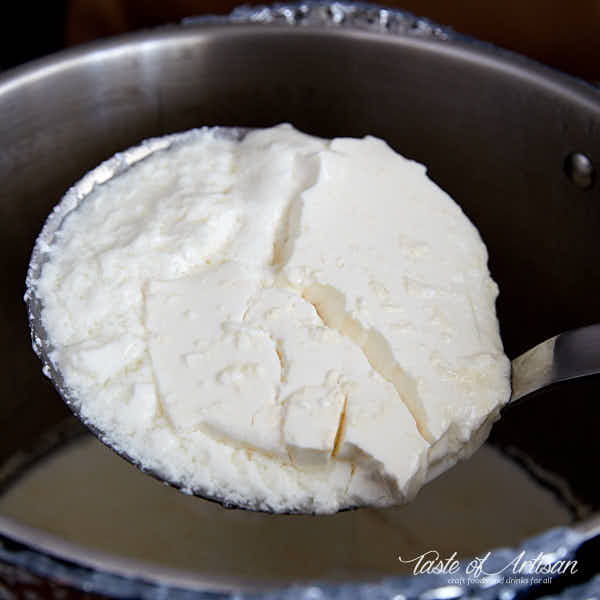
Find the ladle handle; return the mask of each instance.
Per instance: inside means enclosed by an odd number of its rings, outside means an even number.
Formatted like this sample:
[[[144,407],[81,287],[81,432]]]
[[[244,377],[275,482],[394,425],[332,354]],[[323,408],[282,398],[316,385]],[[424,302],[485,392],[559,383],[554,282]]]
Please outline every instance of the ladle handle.
[[[543,342],[516,358],[512,362],[512,395],[509,404],[512,405],[534,391],[539,390],[555,383],[577,378],[600,374],[600,323],[564,332]]]

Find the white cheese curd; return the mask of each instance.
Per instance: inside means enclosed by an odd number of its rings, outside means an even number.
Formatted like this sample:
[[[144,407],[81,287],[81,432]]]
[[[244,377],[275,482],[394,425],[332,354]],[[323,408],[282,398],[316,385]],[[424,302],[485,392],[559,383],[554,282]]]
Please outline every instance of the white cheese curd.
[[[132,165],[127,171],[97,186],[63,222],[34,289],[43,306],[42,321],[53,349],[51,357],[77,401],[82,418],[100,430],[111,445],[180,487],[245,507],[274,511],[333,512],[349,506],[387,506],[411,500],[423,484],[479,448],[510,394],[509,363],[503,352],[495,310],[497,287],[488,273],[486,249],[477,231],[455,202],[426,176],[425,167],[402,157],[377,138],[324,140],[298,132],[288,124],[250,132],[240,141],[225,138],[209,128],[195,131]]]

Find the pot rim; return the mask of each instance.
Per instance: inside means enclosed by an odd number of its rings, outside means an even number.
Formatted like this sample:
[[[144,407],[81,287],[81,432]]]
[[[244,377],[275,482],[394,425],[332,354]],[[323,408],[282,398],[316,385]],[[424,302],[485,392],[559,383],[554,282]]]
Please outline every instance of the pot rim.
[[[439,26],[424,18],[418,18],[408,12],[394,9],[384,9],[375,4],[337,2],[318,0],[314,1],[274,5],[273,12],[280,13],[301,7],[325,8],[333,5],[357,12],[351,24],[334,22],[322,13],[303,23],[282,18],[273,20],[259,18],[269,7],[239,7],[228,15],[218,16],[210,15],[184,18],[181,22],[168,24],[91,41],[65,49],[0,72],[0,98],[14,89],[84,63],[100,62],[105,58],[125,53],[131,48],[142,46],[152,47],[172,43],[181,44],[182,39],[188,39],[190,43],[197,41],[197,34],[210,32],[217,36],[223,31],[244,36],[260,27],[262,36],[289,34],[291,28],[296,35],[308,37],[321,34],[345,37],[365,37],[375,41],[395,43],[408,48],[413,47],[423,51],[445,55],[514,75],[565,96],[594,110],[600,111],[600,87],[586,80],[563,72],[523,55],[454,31],[449,27]],[[379,22],[362,24],[360,10],[397,15],[403,25],[395,29],[382,26]]]

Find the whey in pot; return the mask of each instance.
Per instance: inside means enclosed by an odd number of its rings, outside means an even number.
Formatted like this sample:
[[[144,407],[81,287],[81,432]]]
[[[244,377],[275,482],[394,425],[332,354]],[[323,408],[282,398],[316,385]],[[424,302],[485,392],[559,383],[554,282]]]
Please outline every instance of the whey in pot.
[[[262,582],[310,580],[321,576],[346,580],[387,577],[400,574],[412,574],[415,564],[399,562],[398,556],[409,559],[434,549],[444,558],[457,552],[460,559],[484,555],[493,548],[518,546],[524,539],[552,527],[569,524],[574,517],[556,495],[536,482],[523,469],[487,443],[472,458],[457,465],[423,488],[414,502],[398,507],[346,511],[331,515],[275,515],[223,509],[220,505],[177,493],[133,468],[88,434],[66,444],[36,463],[4,490],[0,490],[0,523],[3,516],[76,545],[71,555],[59,554],[63,558],[85,564],[88,550],[104,552],[115,564],[127,559],[145,562],[146,568],[137,572],[155,575],[158,569],[176,569],[196,577],[242,578]]]

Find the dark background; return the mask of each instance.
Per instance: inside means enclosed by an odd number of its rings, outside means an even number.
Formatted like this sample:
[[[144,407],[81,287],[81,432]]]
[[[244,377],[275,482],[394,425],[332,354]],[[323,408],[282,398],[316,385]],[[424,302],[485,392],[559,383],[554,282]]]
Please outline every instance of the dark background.
[[[485,0],[402,0],[383,2],[379,4],[401,8],[444,25],[449,25],[458,31],[522,53],[561,70],[594,82],[600,82],[600,0],[582,0],[556,2],[544,0],[510,0],[490,2]],[[0,69],[5,69],[68,46],[129,31],[177,21],[187,16],[210,13],[225,14],[244,0],[144,0],[53,0],[45,3],[4,3],[0,20]]]

